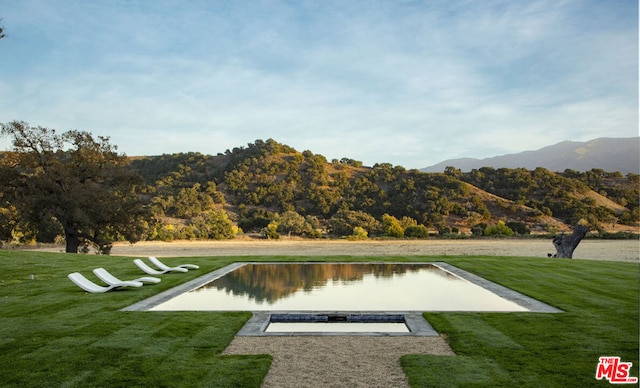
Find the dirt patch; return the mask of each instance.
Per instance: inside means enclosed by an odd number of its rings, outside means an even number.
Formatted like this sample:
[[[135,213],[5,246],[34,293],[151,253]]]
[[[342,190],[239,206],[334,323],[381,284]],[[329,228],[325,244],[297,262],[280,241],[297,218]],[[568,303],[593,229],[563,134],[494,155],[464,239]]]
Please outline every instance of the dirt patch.
[[[272,354],[273,363],[263,383],[264,387],[408,387],[408,383],[399,361],[400,356],[407,354],[428,354],[448,356],[455,355],[442,337],[378,337],[356,336],[294,336],[290,337],[236,337],[222,354]]]

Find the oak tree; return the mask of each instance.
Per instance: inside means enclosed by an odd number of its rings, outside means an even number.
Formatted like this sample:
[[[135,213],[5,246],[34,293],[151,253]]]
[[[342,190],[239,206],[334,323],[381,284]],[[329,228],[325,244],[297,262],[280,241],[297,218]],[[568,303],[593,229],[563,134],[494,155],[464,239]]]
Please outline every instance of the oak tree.
[[[2,175],[0,190],[6,201],[16,208],[18,217],[38,234],[50,233],[51,225],[55,225],[66,240],[66,253],[77,253],[80,247],[85,252],[91,245],[103,253],[109,253],[114,241],[125,240],[133,243],[145,237],[149,220],[148,210],[139,196],[143,186],[142,180],[137,174],[126,168],[127,160],[126,155],[117,153],[117,147],[109,143],[109,138],[99,136],[95,138],[88,132],[73,130],[59,134],[53,129],[29,126],[26,122],[15,121],[1,125],[1,134],[12,139],[13,149],[5,155],[0,171]]]

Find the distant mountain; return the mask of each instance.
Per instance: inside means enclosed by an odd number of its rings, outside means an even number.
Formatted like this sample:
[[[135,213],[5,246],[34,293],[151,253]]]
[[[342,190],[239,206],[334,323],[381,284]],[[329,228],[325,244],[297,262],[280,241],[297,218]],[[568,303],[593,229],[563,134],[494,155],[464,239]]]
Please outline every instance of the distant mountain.
[[[542,167],[555,172],[561,172],[568,169],[584,172],[596,168],[609,172],[633,173],[640,174],[640,137],[633,137],[629,138],[600,138],[585,142],[565,141],[533,151],[527,151],[515,154],[510,154],[482,159],[469,158],[451,159],[420,170],[424,172],[443,172],[447,166],[452,166],[466,172],[483,167],[504,168],[524,168],[532,170],[538,167]]]

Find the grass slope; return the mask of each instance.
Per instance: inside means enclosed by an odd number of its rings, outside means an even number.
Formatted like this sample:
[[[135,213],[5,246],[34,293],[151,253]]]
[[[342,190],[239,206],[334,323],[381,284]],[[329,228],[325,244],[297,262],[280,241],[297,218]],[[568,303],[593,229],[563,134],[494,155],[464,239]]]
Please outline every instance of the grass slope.
[[[92,268],[104,267],[120,278],[131,279],[142,275],[129,258],[87,255],[0,251],[0,366],[0,387],[58,386],[63,387],[118,386],[195,387],[259,387],[271,363],[270,355],[224,356],[220,354],[249,317],[249,313],[187,312],[120,312],[121,308],[166,289],[243,258],[199,257],[162,260],[170,264],[189,262],[201,265],[201,269],[183,274],[163,275],[162,283],[137,289],[100,294],[86,294],[65,278],[68,273],[78,271],[93,279]],[[400,360],[412,386],[575,386],[608,385],[605,381],[594,380],[598,356],[613,355],[634,363],[632,375],[638,377],[638,264],[626,263],[499,257],[382,257],[386,261],[411,261],[438,260],[445,261],[563,309],[562,314],[508,313],[429,313],[425,315],[438,331],[446,335],[457,356],[447,357],[406,355]],[[370,257],[325,257],[304,257],[298,261],[372,261]],[[290,257],[251,257],[251,260],[294,260]]]

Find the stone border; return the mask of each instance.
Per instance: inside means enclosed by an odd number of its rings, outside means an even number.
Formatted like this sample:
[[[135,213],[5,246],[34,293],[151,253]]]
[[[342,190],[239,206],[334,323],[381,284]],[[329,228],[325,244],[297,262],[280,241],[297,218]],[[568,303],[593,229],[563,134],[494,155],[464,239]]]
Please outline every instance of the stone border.
[[[305,311],[303,312],[254,312],[252,317],[241,329],[236,335],[252,337],[259,336],[366,336],[440,336],[437,332],[424,318],[420,312],[382,312],[378,311],[374,312],[346,312],[342,311],[338,312],[311,312]],[[265,332],[271,320],[271,315],[280,315],[286,314],[299,315],[347,315],[356,314],[387,315],[404,315],[404,324],[406,324],[410,332],[362,332],[364,331],[353,332]]]
[[[198,288],[247,264],[247,262],[237,262],[224,267],[177,286],[121,309],[120,311],[147,311],[154,307],[159,305],[181,294]]]
[[[564,311],[516,291],[493,282],[469,272],[463,270],[444,262],[435,262],[432,264],[436,265],[442,269],[470,282],[488,290],[501,297],[517,304],[527,309],[531,312],[546,313],[559,313]]]

